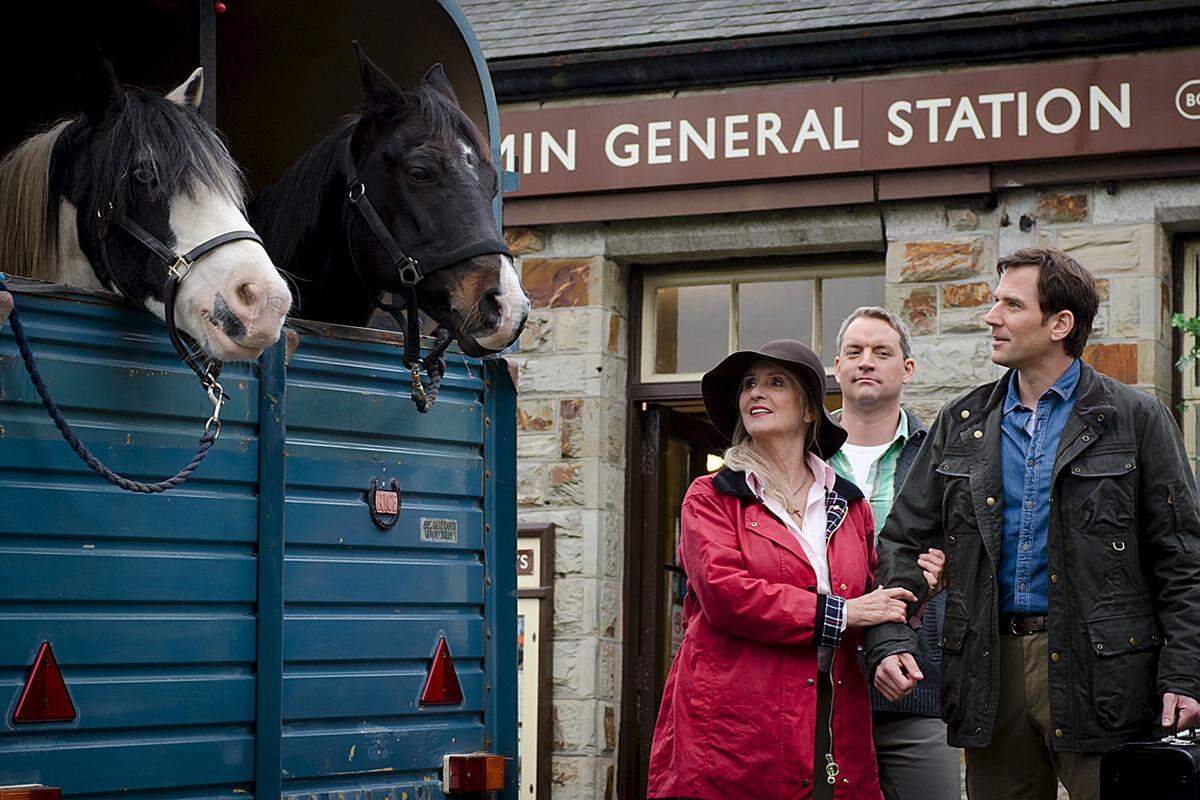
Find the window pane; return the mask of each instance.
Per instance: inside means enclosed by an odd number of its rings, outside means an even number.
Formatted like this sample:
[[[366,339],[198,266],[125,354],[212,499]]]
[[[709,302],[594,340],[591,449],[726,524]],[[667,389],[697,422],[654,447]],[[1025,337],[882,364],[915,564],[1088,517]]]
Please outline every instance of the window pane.
[[[655,300],[655,372],[662,374],[704,372],[714,366],[728,354],[731,295],[731,285],[717,285],[668,287],[657,289]]]
[[[775,339],[785,338],[798,340],[811,345],[813,302],[813,280],[744,283],[739,285],[738,349],[758,349],[762,344]]]
[[[883,306],[885,280],[883,275],[827,279],[822,281],[822,319],[821,323],[822,337],[821,358],[827,369],[831,369],[836,352],[836,336],[843,320],[853,310],[862,306]]]

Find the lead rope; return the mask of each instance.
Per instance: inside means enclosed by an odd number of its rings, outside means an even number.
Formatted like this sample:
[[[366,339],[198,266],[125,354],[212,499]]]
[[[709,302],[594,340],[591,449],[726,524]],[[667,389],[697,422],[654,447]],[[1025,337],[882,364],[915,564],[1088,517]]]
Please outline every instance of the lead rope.
[[[164,480],[152,483],[144,483],[127,478],[114,472],[101,462],[78,438],[51,397],[38,369],[27,339],[17,308],[14,303],[9,320],[26,370],[50,417],[67,443],[81,460],[91,469],[111,484],[126,491],[149,494],[161,493],[179,486],[189,479],[218,438],[221,426],[219,415],[226,398],[219,384],[211,376],[205,387],[214,410],[206,423],[196,452],[191,461],[173,476]],[[0,272],[0,292],[8,291],[5,276]]]

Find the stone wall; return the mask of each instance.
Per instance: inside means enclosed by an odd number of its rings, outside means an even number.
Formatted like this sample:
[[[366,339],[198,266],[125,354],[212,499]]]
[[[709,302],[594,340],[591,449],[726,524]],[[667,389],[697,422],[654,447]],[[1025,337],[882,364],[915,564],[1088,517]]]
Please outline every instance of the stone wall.
[[[996,204],[937,202],[896,204],[883,207],[887,241],[887,304],[912,326],[918,372],[907,394],[909,404],[930,420],[944,401],[969,387],[997,377],[1002,371],[991,363],[983,318],[989,306],[989,293],[995,282],[995,258],[1027,246],[1053,245],[1070,254],[1098,278],[1102,302],[1084,358],[1101,371],[1170,402],[1172,372],[1170,315],[1172,273],[1169,231],[1200,222],[1195,204],[1200,196],[1200,181],[1147,181],[1114,184],[1112,193],[1104,186],[1057,187],[1045,190],[1024,189],[999,192]]]
[[[522,280],[533,306],[518,352],[511,360],[518,370],[518,516],[522,522],[551,522],[556,524],[553,662],[553,720],[551,776],[553,797],[574,800],[614,797],[621,649],[620,641],[625,442],[627,274],[598,250],[561,232],[509,229],[505,235],[519,262]]]

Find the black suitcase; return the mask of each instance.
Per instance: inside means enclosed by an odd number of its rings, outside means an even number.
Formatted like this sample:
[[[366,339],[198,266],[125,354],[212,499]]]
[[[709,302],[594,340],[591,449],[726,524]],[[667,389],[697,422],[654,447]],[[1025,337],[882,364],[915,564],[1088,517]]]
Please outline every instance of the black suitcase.
[[[1165,737],[1159,741],[1125,743],[1110,750],[1102,756],[1100,767],[1100,800],[1200,800],[1200,743],[1195,738],[1194,732],[1184,733]]]

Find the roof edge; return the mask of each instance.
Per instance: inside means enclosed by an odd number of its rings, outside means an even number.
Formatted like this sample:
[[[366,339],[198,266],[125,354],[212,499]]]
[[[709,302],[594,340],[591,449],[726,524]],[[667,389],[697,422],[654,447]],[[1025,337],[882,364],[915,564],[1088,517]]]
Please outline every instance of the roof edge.
[[[1140,0],[1083,6],[789,34],[493,60],[488,61],[498,101],[503,102],[700,87],[881,72],[909,68],[1041,59],[1077,55],[1092,55],[1192,45],[1200,38],[1200,3],[1195,0]]]

